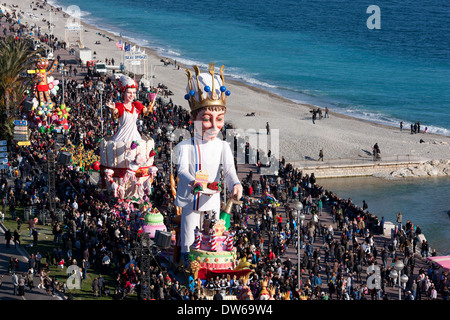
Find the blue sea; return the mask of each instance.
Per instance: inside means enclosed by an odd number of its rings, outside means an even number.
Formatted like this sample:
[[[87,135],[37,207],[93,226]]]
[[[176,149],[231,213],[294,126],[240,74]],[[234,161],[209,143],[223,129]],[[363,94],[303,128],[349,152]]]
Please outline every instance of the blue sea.
[[[398,127],[400,121],[404,121],[406,127],[418,121],[431,132],[450,136],[450,2],[434,0],[379,0],[375,1],[349,0],[237,0],[223,1],[201,0],[49,0],[51,4],[62,7],[64,11],[74,13],[72,5],[79,6],[81,19],[85,22],[118,35],[141,46],[155,49],[160,55],[174,59],[188,66],[195,64],[205,68],[211,61],[219,65],[225,64],[227,77],[276,93],[291,100],[329,108],[333,111],[375,122]],[[421,225],[432,247],[443,253],[450,252],[450,218],[445,214],[449,208],[450,178],[389,183],[372,180],[368,183],[352,180],[333,179],[339,192],[346,193],[342,197],[355,197],[361,202],[365,198],[375,215],[389,217],[402,210],[405,218]],[[379,22],[379,28],[368,28],[374,23]],[[376,5],[376,11],[371,10],[371,5]]]

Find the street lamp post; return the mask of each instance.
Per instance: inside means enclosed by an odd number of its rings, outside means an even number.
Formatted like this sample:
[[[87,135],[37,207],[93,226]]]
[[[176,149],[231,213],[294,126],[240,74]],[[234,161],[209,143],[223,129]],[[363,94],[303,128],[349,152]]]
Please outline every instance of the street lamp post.
[[[396,283],[396,279],[398,278],[399,298],[400,301],[401,299],[401,283],[406,284],[408,281],[408,276],[405,274],[401,275],[401,271],[404,269],[404,265],[402,261],[401,260],[397,260],[394,264],[394,271],[393,269],[390,273],[390,277],[394,280],[394,284]]]
[[[103,107],[102,98],[104,89],[104,85],[103,82],[99,81],[97,85],[97,90],[99,91],[100,97],[100,104],[101,122],[101,132],[103,135],[103,125],[104,121],[103,116]]]
[[[60,66],[61,66],[62,82],[62,104],[64,104],[65,99],[64,94],[65,96],[64,91],[64,75],[65,71],[64,67],[65,67],[64,63],[61,63]]]
[[[298,262],[297,260],[298,284],[298,289],[300,292],[301,284],[301,279],[302,275],[301,266],[301,257],[300,250],[301,252],[300,239],[300,227],[305,219],[305,216],[302,211],[303,207],[302,203],[300,201],[296,201],[294,205],[295,211],[296,209],[297,227],[297,254]]]
[[[169,141],[170,151],[170,172],[171,176],[173,175],[173,171],[172,156],[172,144],[175,140],[175,135],[173,132],[174,128],[170,123],[169,126],[167,128],[167,137]]]

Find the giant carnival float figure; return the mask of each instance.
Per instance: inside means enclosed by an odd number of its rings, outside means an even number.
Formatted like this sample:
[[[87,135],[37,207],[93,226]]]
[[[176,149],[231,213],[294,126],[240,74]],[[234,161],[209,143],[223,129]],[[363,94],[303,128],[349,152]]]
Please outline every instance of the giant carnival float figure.
[[[48,59],[44,57],[40,57],[37,61],[37,70],[28,70],[28,74],[36,74],[35,81],[34,79],[35,84],[34,89],[35,87],[35,95],[39,100],[39,106],[42,107],[48,106],[51,111],[53,104],[50,95],[51,90],[49,86],[48,80],[48,76],[53,73],[56,69],[58,65],[58,61],[55,59],[51,66],[48,70],[49,63]]]
[[[246,261],[241,261],[234,246],[234,230],[228,227],[225,220],[221,218],[221,193],[222,189],[221,176],[223,177],[232,199],[237,201],[241,199],[243,189],[236,172],[233,155],[229,143],[217,137],[225,123],[226,101],[231,92],[224,87],[223,65],[220,69],[220,74],[216,74],[214,64],[210,64],[208,72],[201,73],[198,66],[194,66],[195,76],[187,69],[188,84],[185,98],[189,103],[191,119],[194,124],[194,137],[178,142],[174,153],[177,164],[178,181],[175,205],[181,208],[180,231],[177,242],[180,252],[180,264],[192,270],[196,278],[205,279],[225,274],[241,276],[246,275],[251,271]]]
[[[154,165],[154,157],[156,153],[154,149],[154,140],[150,137],[142,137],[137,128],[136,122],[140,114],[146,115],[152,110],[156,97],[154,99],[148,107],[135,100],[138,86],[135,80],[127,76],[122,76],[119,80],[119,87],[123,98],[123,102],[115,102],[110,101],[106,104],[110,108],[114,118],[119,118],[119,127],[116,133],[111,137],[106,137],[101,141],[100,150],[100,171],[102,187],[112,193],[112,195],[120,200],[128,199],[136,203],[142,202],[143,197],[151,195],[151,186],[153,179],[156,175],[157,169]]]

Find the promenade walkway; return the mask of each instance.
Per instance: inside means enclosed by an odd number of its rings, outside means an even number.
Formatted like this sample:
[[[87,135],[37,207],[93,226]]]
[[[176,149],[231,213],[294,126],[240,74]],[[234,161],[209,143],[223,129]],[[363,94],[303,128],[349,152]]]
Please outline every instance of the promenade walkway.
[[[381,253],[381,249],[387,244],[392,244],[391,235],[389,225],[394,226],[387,221],[384,235],[374,235],[374,242],[378,252],[376,263],[378,266],[382,266]],[[319,218],[322,225],[332,225],[334,230],[334,239],[339,239],[342,233],[338,228],[337,223],[333,221],[331,214],[331,207],[329,203],[324,203],[322,214]],[[420,246],[419,244],[416,249],[415,258],[415,266],[413,274],[408,281],[411,281],[417,278],[420,269],[427,271],[429,267],[428,261],[419,254]],[[238,174],[241,181],[247,177],[251,169],[253,173],[253,179],[259,179],[259,175],[257,172],[257,167],[253,165],[238,165]],[[296,266],[298,256],[296,247],[291,244],[287,249],[281,260],[283,261],[288,257]],[[394,300],[398,299],[399,295],[398,287],[386,285],[385,291],[389,299]],[[313,243],[314,250],[319,249],[321,256],[321,261],[324,261],[324,253],[322,249],[324,242],[320,235]],[[355,285],[360,286],[366,285],[367,271],[367,266],[363,266],[361,281],[356,281]],[[281,213],[283,225],[286,223],[286,210],[282,204],[277,209],[277,214]],[[320,273],[322,280],[326,280],[325,268],[322,268]],[[306,214],[306,219],[303,224],[307,224],[312,218],[312,214]],[[387,266],[390,267],[393,262],[392,255],[387,259]],[[294,201],[289,201],[288,204],[289,209],[294,209]],[[328,285],[323,281],[322,287],[324,291],[328,291]],[[403,253],[397,250],[397,256],[403,259],[404,257]],[[309,277],[304,270],[302,280],[304,281]],[[358,243],[364,242],[364,238],[358,237]],[[255,217],[254,210],[250,210],[252,216]],[[250,225],[254,225],[255,220],[249,222]],[[266,238],[265,248],[267,248],[268,243]],[[401,293],[402,299],[404,299],[404,292]],[[304,249],[301,249],[301,256],[304,252]],[[442,298],[440,295],[438,299]]]

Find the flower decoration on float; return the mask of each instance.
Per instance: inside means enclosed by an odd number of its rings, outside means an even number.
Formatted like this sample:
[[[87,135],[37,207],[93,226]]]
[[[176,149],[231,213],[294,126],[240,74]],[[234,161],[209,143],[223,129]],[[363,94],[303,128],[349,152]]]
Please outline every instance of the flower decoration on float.
[[[95,170],[92,166],[95,162],[99,161],[99,156],[95,155],[94,150],[85,150],[82,142],[77,147],[70,143],[66,146],[63,147],[59,150],[63,151],[68,152],[72,154],[72,165],[75,167],[79,167],[82,171],[94,169]]]
[[[188,79],[187,93],[184,97],[189,103],[191,112],[198,109],[208,106],[213,106],[226,107],[226,102],[227,98],[231,93],[224,85],[224,66],[222,65],[220,69],[220,75],[215,74],[215,64],[210,62],[209,66],[208,73],[200,73],[200,68],[194,64],[193,68],[195,72],[195,77],[188,68],[186,71]]]
[[[72,109],[67,107],[66,106],[65,104],[61,104],[60,108],[55,109],[59,112],[57,113],[60,118],[59,119],[60,121],[64,119],[67,119],[69,115],[69,113],[68,112]]]
[[[58,87],[59,81],[60,80],[55,80],[54,77],[51,76],[47,78],[48,86],[51,93],[55,96],[57,95],[57,91],[59,90],[59,85]]]

